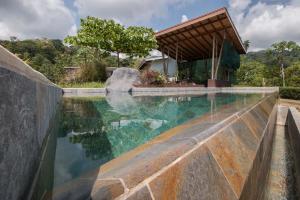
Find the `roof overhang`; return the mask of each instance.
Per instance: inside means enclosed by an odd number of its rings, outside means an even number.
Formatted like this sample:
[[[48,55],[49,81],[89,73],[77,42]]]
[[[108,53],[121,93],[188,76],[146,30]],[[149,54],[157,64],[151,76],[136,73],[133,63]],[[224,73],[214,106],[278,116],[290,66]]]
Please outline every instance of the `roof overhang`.
[[[158,44],[158,49],[167,53],[173,58],[176,59],[176,51],[178,59],[187,60],[195,60],[200,59],[211,58],[212,56],[213,37],[215,37],[217,42],[216,46],[220,49],[222,42],[225,38],[233,44],[238,53],[245,54],[246,52],[241,39],[232,21],[226,8],[222,8],[209,13],[204,15],[187,21],[171,27],[160,31],[155,34]]]

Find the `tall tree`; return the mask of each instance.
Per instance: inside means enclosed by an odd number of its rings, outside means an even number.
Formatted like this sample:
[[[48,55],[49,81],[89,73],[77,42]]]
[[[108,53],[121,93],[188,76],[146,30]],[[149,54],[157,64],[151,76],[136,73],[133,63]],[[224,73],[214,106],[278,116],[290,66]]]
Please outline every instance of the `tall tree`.
[[[283,87],[285,87],[285,74],[284,69],[288,66],[287,62],[289,61],[288,59],[291,54],[295,51],[299,50],[299,47],[296,42],[291,41],[287,42],[288,41],[281,41],[283,42],[276,43],[275,42],[269,50],[269,54],[273,55],[275,58],[277,62],[277,63],[280,67],[280,72],[282,80]]]
[[[137,27],[131,26],[127,28],[119,24],[112,20],[108,20],[92,17],[88,17],[81,20],[81,25],[78,31],[76,36],[69,36],[65,38],[65,42],[72,45],[90,47],[94,48],[96,53],[95,55],[100,57],[102,54],[100,53],[116,53],[118,60],[118,68],[120,64],[120,54],[122,53],[126,54],[130,56],[144,56],[148,54],[152,49],[156,47],[156,41],[154,33],[152,29],[143,27]]]
[[[250,46],[250,41],[249,40],[245,40],[243,43],[244,46],[246,51],[247,52]]]

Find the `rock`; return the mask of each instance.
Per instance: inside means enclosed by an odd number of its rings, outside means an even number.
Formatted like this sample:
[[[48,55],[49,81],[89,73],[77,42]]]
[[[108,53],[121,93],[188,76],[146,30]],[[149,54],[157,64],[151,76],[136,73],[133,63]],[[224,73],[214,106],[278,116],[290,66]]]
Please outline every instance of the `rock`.
[[[121,67],[123,68],[117,68],[117,69],[113,71],[113,73],[110,78],[107,79],[106,84],[106,88],[108,92],[112,92],[116,91],[123,92],[129,92],[134,85],[142,84],[141,83],[140,72],[136,69]]]
[[[124,93],[119,93],[111,92],[106,95],[106,100],[109,105],[113,108],[113,111],[119,113],[117,114],[126,115],[130,115],[138,111],[138,105],[133,96],[131,96],[128,92]]]

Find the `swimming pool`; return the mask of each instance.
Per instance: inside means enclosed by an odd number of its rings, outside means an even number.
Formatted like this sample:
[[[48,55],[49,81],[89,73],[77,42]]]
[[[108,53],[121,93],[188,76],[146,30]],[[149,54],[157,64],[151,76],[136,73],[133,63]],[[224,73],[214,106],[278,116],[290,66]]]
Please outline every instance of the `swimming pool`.
[[[58,187],[69,181],[78,177],[84,173],[97,168],[111,160],[147,142],[164,132],[172,128],[210,112],[214,112],[223,107],[232,103],[240,102],[246,106],[251,102],[259,100],[263,94],[237,94],[215,93],[213,94],[207,94],[191,96],[149,96],[133,97],[129,95],[119,95],[117,98],[108,96],[105,98],[64,98],[61,107],[56,124],[57,126],[52,133],[52,145],[49,145],[50,152],[55,152],[53,155],[48,157],[53,166],[52,175],[47,177],[40,177],[40,179],[48,179],[43,181],[49,183],[47,190],[51,190],[51,187]]]

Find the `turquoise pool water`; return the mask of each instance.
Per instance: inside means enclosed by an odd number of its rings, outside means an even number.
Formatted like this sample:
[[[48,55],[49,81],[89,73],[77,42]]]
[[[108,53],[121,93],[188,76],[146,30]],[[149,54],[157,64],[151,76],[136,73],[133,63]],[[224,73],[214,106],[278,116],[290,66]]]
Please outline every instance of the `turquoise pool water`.
[[[96,168],[126,152],[152,139],[163,132],[187,121],[198,117],[211,111],[212,107],[215,110],[227,104],[238,101],[245,101],[251,97],[259,99],[262,95],[250,94],[207,94],[199,96],[159,96],[133,97],[127,94],[126,95],[110,96],[103,98],[64,98],[59,117],[58,127],[52,131],[53,136],[51,140],[51,145],[48,145],[49,151],[47,166],[53,165],[53,171],[46,177],[52,186],[59,186],[79,176],[83,173]]]

